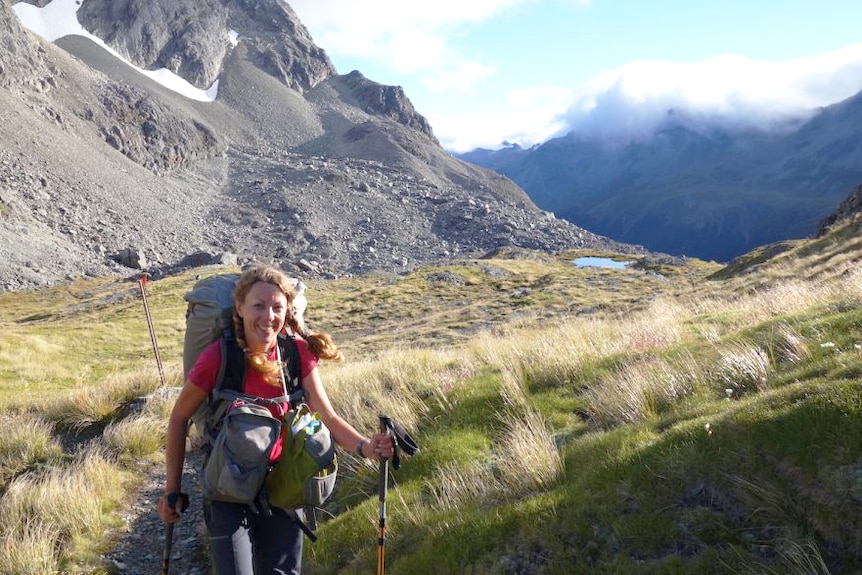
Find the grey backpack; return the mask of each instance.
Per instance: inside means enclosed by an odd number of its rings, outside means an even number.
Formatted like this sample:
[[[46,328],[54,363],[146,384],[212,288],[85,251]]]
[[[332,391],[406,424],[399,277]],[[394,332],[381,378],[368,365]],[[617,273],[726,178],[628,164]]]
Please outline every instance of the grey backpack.
[[[274,463],[274,451],[281,434],[281,419],[273,416],[270,410],[261,400],[238,394],[228,403],[221,420],[218,432],[209,450],[200,478],[204,497],[210,500],[250,504],[255,504],[265,480]]]

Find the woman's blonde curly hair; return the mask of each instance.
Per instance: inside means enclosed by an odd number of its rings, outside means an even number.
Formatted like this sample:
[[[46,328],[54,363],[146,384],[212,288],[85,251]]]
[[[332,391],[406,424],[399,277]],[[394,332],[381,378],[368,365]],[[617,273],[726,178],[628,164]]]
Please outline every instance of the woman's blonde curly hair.
[[[278,288],[286,297],[287,305],[285,324],[294,332],[307,341],[310,351],[319,359],[340,361],[344,358],[328,333],[305,333],[296,317],[293,302],[297,294],[294,282],[278,269],[263,265],[258,265],[245,270],[236,284],[233,295],[234,305],[233,324],[237,342],[246,352],[246,361],[249,366],[263,375],[264,380],[271,385],[281,385],[280,377],[282,366],[279,362],[270,360],[266,352],[249,352],[246,342],[243,321],[237,311],[237,304],[243,301],[254,284],[261,282],[268,283]]]

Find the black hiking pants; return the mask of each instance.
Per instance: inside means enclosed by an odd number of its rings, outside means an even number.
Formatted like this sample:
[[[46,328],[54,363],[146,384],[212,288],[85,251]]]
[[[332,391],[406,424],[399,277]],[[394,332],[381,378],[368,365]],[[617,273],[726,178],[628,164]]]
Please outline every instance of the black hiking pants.
[[[254,512],[248,505],[204,500],[204,518],[208,529],[210,550],[213,564],[218,575],[300,575],[303,543],[303,534],[297,522],[282,510],[273,507],[271,514]]]

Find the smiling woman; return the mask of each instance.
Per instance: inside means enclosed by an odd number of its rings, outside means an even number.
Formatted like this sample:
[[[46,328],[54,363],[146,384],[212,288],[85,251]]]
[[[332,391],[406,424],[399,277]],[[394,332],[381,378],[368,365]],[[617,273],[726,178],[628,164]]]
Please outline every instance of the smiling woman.
[[[254,424],[252,437],[263,437],[257,431],[276,439],[283,418],[299,405],[305,405],[315,414],[337,444],[360,457],[376,459],[393,456],[393,439],[383,431],[366,438],[334,410],[317,367],[320,359],[339,361],[342,355],[327,333],[307,333],[300,323],[294,302],[298,294],[293,281],[278,269],[261,265],[245,269],[233,288],[232,326],[197,356],[171,412],[167,429],[165,493],[158,502],[158,511],[171,533],[189,499],[182,491],[182,473],[189,422],[202,405],[211,416],[204,427],[204,439],[217,438],[207,444],[203,481],[204,518],[210,535],[210,550],[215,568],[220,575],[251,575],[258,564],[258,572],[299,573],[303,546],[303,517],[294,509],[279,508],[275,499],[266,497],[263,475],[254,471],[269,464],[297,465],[295,460],[280,457],[281,447],[269,447],[274,441],[229,441],[234,407],[254,409],[268,425]],[[256,452],[264,457],[257,460],[232,459],[234,453],[251,454],[253,446],[264,446]],[[299,379],[300,395],[286,384]],[[258,505],[267,505],[273,513],[257,513]],[[220,448],[224,445],[243,445],[242,449]]]

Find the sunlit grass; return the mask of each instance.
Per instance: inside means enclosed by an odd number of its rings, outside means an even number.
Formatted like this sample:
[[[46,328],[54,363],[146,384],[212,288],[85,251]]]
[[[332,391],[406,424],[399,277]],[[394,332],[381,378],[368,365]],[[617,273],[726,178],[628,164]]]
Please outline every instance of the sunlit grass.
[[[35,464],[59,459],[62,453],[62,449],[53,435],[53,425],[29,413],[21,414],[0,414],[0,428],[3,432],[0,436],[0,489],[4,488],[7,481],[19,473],[25,471]]]
[[[610,374],[595,385],[587,389],[583,394],[587,404],[590,417],[597,425],[605,427],[640,422],[655,416],[694,391],[690,372],[679,371],[660,358],[637,363],[632,361],[620,370]]]
[[[23,523],[16,526],[11,530],[3,528],[0,538],[0,575],[54,575],[60,572],[60,560],[55,550],[61,538],[57,527],[38,518],[31,517],[25,519]]]
[[[164,417],[159,414],[145,413],[140,413],[125,418],[107,426],[103,433],[103,440],[105,444],[115,449],[122,454],[130,456],[134,460],[157,453],[164,445],[166,437],[166,427]]]
[[[51,538],[55,549],[62,549],[59,561],[92,562],[96,560],[96,547],[105,535],[108,528],[118,521],[109,513],[124,497],[125,475],[101,449],[92,448],[84,451],[69,465],[52,468],[45,473],[32,473],[18,477],[10,483],[0,502],[0,529],[8,557],[0,556],[0,564],[13,564],[21,561],[15,548],[32,544],[39,565],[51,563],[43,554]],[[37,525],[46,529],[37,531],[33,528]]]
[[[116,374],[96,385],[80,385],[66,393],[60,393],[45,403],[41,410],[46,418],[63,428],[79,431],[91,426],[104,426],[117,416],[120,409],[155,389],[161,385],[158,376],[149,370],[139,368],[120,374]],[[175,378],[174,383],[179,383]]]
[[[452,350],[414,349],[401,349],[385,352],[376,357],[358,361],[348,361],[345,365],[325,364],[321,367],[330,399],[344,418],[370,433],[378,429],[378,414],[386,414],[408,429],[416,429],[420,417],[428,410],[423,398],[445,392],[471,374],[474,368],[469,358]],[[374,410],[369,410],[369,406],[374,406]]]
[[[768,377],[771,369],[769,357],[765,350],[758,346],[744,341],[729,342],[720,351],[719,356],[714,367],[714,377],[718,390],[724,390],[727,397],[739,397],[747,393],[765,390],[768,386]]]
[[[423,450],[391,473],[389,550],[391,575],[440,573],[442,567],[497,574],[520,565],[527,572],[647,575],[695,572],[824,574],[858,556],[859,536],[851,518],[859,515],[858,447],[845,438],[860,436],[858,382],[862,376],[861,278],[850,256],[821,257],[811,253],[807,271],[791,261],[713,283],[695,281],[706,272],[680,272],[681,282],[569,269],[551,258],[523,263],[489,259],[453,270],[464,285],[435,283],[436,268],[403,278],[345,279],[310,290],[312,320],[343,344],[348,362],[320,364],[324,383],[336,410],[364,434],[375,432],[381,412],[402,423],[420,442]],[[28,561],[46,573],[92,565],[128,486],[126,473],[137,459],[159,459],[174,394],[162,391],[138,301],[127,285],[119,320],[94,314],[88,323],[110,325],[118,334],[116,348],[108,338],[96,342],[120,360],[121,370],[94,358],[92,341],[76,350],[90,366],[83,377],[62,361],[33,387],[70,390],[14,407],[0,402],[17,434],[0,440],[7,489],[0,499],[0,567],[28,574]],[[379,465],[343,451],[339,498],[305,560],[314,573],[364,573],[373,568]],[[182,294],[194,279],[191,275],[151,283],[151,294],[169,387],[181,385],[178,353],[182,329]],[[43,361],[59,353],[36,318],[20,325],[15,350],[42,347]],[[83,431],[100,447],[78,454],[61,454],[56,435]],[[0,355],[0,374],[13,373],[16,354]],[[38,309],[19,297],[15,309]],[[75,502],[57,501],[60,491],[71,495]]]

